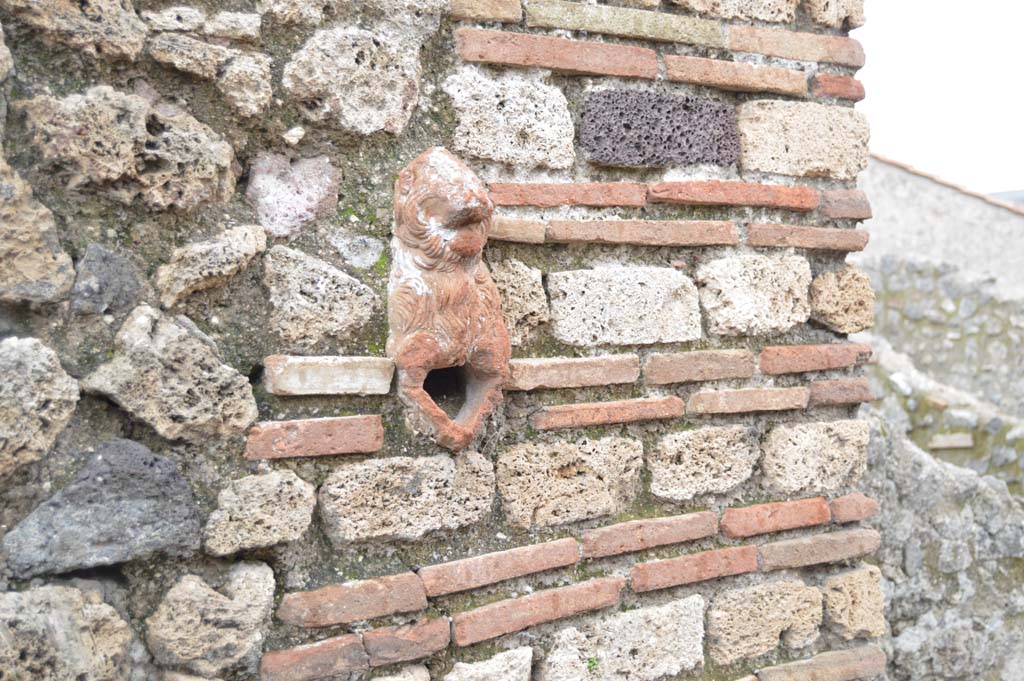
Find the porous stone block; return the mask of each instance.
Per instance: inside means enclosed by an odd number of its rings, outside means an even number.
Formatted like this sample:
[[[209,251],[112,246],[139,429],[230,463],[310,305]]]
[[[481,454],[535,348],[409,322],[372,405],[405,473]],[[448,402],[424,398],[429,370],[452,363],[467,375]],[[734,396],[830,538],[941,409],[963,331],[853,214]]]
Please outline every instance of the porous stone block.
[[[309,628],[321,627],[373,619],[391,614],[424,610],[427,606],[426,595],[421,581],[413,572],[373,579],[359,580],[332,585],[311,591],[289,593],[284,596],[276,613],[276,618],[288,624]]]
[[[630,167],[657,167],[705,164],[729,166],[739,159],[739,138],[736,123],[736,111],[733,105],[712,99],[632,89],[608,89],[589,94],[585,102],[580,131],[580,142],[590,161],[602,165]]]
[[[853,266],[847,266],[838,271],[827,272],[815,278],[811,285],[811,318],[840,333],[850,334],[859,332],[872,327],[874,323],[874,309],[875,297],[870,278],[865,272]]]
[[[122,0],[98,0],[85,4],[67,2],[31,0],[4,0],[0,5],[5,10],[29,26],[41,31],[56,42],[73,47],[94,58],[98,57],[112,61],[128,60],[133,62],[142,51],[148,27],[138,16],[130,3]]]
[[[339,186],[342,178],[341,172],[334,167],[325,155],[292,161],[286,156],[261,152],[250,167],[246,198],[256,210],[260,223],[271,237],[291,237],[296,235],[303,225],[332,214],[337,206]]]
[[[723,427],[709,427],[667,434],[647,455],[647,467],[651,474],[651,493],[658,498],[676,502],[687,501],[706,494],[721,494],[730,491],[749,478],[760,455],[755,438],[745,426],[727,426]]]
[[[254,257],[266,249],[266,235],[260,225],[246,225],[227,230],[211,239],[190,244],[174,250],[169,262],[158,269],[155,275],[155,284],[161,294],[161,303],[164,308],[172,307],[195,292],[223,285],[234,275],[243,270]]]
[[[810,265],[806,259],[798,256],[737,255],[725,257],[705,263],[698,268],[696,278],[700,288],[700,301],[708,317],[709,329],[718,335],[763,335],[783,332],[807,320],[810,314],[809,288],[811,283]]]
[[[832,422],[781,424],[776,426],[768,433],[763,442],[764,458],[762,464],[765,485],[769,488],[784,493],[830,493],[859,480],[866,467],[869,430],[866,422],[855,420],[845,420]]]
[[[147,51],[150,57],[164,65],[185,73],[209,80],[215,80],[220,69],[238,52],[229,48],[204,42],[185,35],[174,33],[157,33],[147,39]]]
[[[510,341],[513,346],[523,345],[528,339],[533,329],[549,320],[549,312],[547,296],[544,289],[541,270],[527,265],[518,260],[508,259],[491,264],[492,277],[501,297],[501,309],[503,318],[510,335]]]
[[[266,358],[264,362],[264,387],[270,394],[291,396],[304,395],[381,395],[389,393],[394,372],[394,363],[390,358],[329,356],[317,357],[274,355]]]
[[[218,77],[217,86],[237,112],[246,117],[252,117],[263,112],[269,105],[273,97],[272,80],[272,57],[261,53],[246,53],[234,57],[223,69]]]
[[[172,6],[159,11],[146,11],[141,13],[141,17],[153,31],[193,31],[201,27],[205,19],[205,13],[199,9],[187,6]]]
[[[636,440],[618,437],[608,437],[598,440],[584,440],[575,443],[566,441],[549,443],[532,442],[515,445],[501,452],[497,464],[497,483],[504,513],[511,524],[524,528],[554,526],[614,514],[626,508],[635,498],[638,491],[643,452],[642,443]]]
[[[824,585],[825,611],[828,624],[846,640],[852,640],[859,637],[874,638],[886,635],[886,625],[884,611],[884,601],[881,584],[881,572],[878,567],[869,565],[858,569],[836,575],[827,579]]]
[[[834,28],[845,28],[850,29],[862,26],[865,22],[864,0],[805,0],[804,7],[813,21]]]
[[[549,273],[548,278],[553,333],[561,342],[579,346],[644,344],[693,341],[701,338],[701,318],[696,287],[691,279],[677,270],[667,268],[612,266],[598,269]]]
[[[518,577],[574,564],[579,561],[579,548],[575,539],[567,538],[473,557],[421,568],[418,573],[428,596],[432,597],[465,591]]]
[[[262,22],[261,15],[254,13],[247,13],[222,11],[205,20],[202,27],[202,32],[206,35],[222,38],[241,40],[259,40]]]
[[[527,645],[495,655],[483,661],[472,663],[457,662],[449,673],[444,676],[444,681],[530,681],[533,657],[533,649]]]
[[[797,6],[801,0],[669,0],[673,4],[697,13],[710,15],[727,19],[754,20],[769,22],[788,23],[794,20]]]
[[[86,247],[84,256],[77,263],[75,283],[71,292],[71,308],[74,313],[83,315],[108,313],[119,315],[132,309],[147,290],[142,275],[129,256],[119,250],[110,250],[94,242]]]

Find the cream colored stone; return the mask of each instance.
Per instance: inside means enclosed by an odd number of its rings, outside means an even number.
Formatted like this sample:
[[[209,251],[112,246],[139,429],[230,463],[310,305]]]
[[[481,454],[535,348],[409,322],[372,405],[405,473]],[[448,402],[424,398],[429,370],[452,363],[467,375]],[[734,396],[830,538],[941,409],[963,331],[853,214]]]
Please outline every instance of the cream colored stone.
[[[251,117],[261,113],[270,105],[273,97],[271,66],[273,61],[270,56],[259,53],[246,53],[233,58],[222,71],[217,83],[218,89],[223,93],[230,104],[243,116]]]
[[[725,47],[722,28],[717,22],[699,18],[661,12],[649,12],[620,7],[558,0],[531,0],[526,5],[527,26],[579,31],[658,41],[677,42],[714,47]]]
[[[834,28],[856,28],[865,24],[864,0],[804,0],[804,7],[813,21]]]
[[[667,434],[647,456],[647,467],[651,474],[651,493],[658,498],[676,502],[687,501],[702,495],[727,493],[751,477],[760,454],[757,443],[749,429],[744,426],[710,427]]]
[[[762,468],[765,485],[772,490],[788,494],[834,493],[849,485],[856,484],[866,469],[869,430],[866,422],[857,420],[843,420],[832,422],[781,424],[774,427],[764,439]]]
[[[810,312],[808,291],[811,280],[810,266],[805,258],[797,256],[736,255],[722,258],[705,263],[698,268],[696,278],[700,288],[700,301],[708,317],[709,328],[712,333],[731,336],[752,335],[765,335],[784,332],[808,319]]]
[[[258,40],[260,37],[262,20],[260,15],[252,13],[228,12],[219,12],[203,23],[202,32],[206,35],[223,38],[239,40]]]
[[[209,80],[216,79],[219,70],[238,52],[231,49],[197,40],[188,36],[174,33],[160,33],[148,38],[147,51],[152,58],[160,63],[178,70]]]
[[[788,23],[794,20],[797,6],[801,0],[670,0],[671,3],[694,12],[729,19],[753,20]]]
[[[202,10],[188,6],[173,6],[157,11],[148,11],[142,12],[141,17],[153,31],[193,31],[199,28],[205,20],[205,15]]]
[[[311,26],[319,25],[324,20],[324,10],[333,4],[336,0],[257,0],[257,10],[260,15],[269,16],[272,20],[284,24],[297,24]]]
[[[522,647],[500,653],[480,662],[471,663],[457,662],[450,673],[444,675],[444,681],[530,681],[533,655],[533,650],[529,647]]]
[[[523,345],[529,338],[531,331],[539,325],[547,322],[550,317],[547,298],[544,290],[541,270],[526,265],[516,259],[510,259],[491,264],[491,274],[501,296],[502,314],[513,346]]]
[[[148,26],[136,15],[131,0],[91,0],[87,2],[78,2],[67,0],[0,0],[0,7],[28,25],[43,32],[55,41],[81,50],[88,55],[114,61],[127,59],[134,61],[142,51]]]
[[[875,566],[867,565],[861,568],[839,574],[829,578],[824,585],[825,611],[830,626],[846,640],[852,640],[859,637],[874,638],[885,636],[886,626],[884,611],[884,599],[881,586],[881,571]]]
[[[155,275],[155,284],[161,295],[161,304],[166,308],[172,307],[195,292],[221,286],[233,276],[245,268],[254,256],[266,249],[266,238],[263,228],[258,225],[246,225],[227,230],[211,239],[198,242],[176,249],[172,254],[169,262],[158,269]]]
[[[270,235],[276,237],[293,237],[307,224],[333,214],[337,207],[339,186],[342,180],[342,172],[335,168],[327,156],[316,156],[293,161],[284,155],[269,153],[260,153],[251,164],[246,198],[256,211],[260,222]]]
[[[14,67],[13,59],[11,53],[4,40],[3,29],[2,23],[0,23],[0,84],[5,80]],[[0,135],[2,133],[4,125],[0,124]],[[2,106],[3,98],[0,96],[0,106]]]
[[[319,357],[287,356],[277,355],[266,359],[263,385],[268,392],[275,395],[381,395],[389,393],[394,373],[394,363],[390,358],[329,356]]]
[[[374,678],[374,681],[430,681],[430,675],[428,669],[422,665],[415,665],[402,668],[397,674]]]
[[[811,285],[811,318],[840,333],[851,334],[871,328],[874,323],[874,310],[875,296],[869,275],[854,266],[845,266],[842,270],[824,273],[815,278]]]

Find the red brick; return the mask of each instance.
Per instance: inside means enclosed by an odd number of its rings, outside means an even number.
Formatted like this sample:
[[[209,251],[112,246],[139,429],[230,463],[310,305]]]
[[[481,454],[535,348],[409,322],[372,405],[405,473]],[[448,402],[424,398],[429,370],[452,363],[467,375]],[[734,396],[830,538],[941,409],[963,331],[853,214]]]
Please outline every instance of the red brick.
[[[758,546],[758,552],[762,570],[767,571],[797,568],[852,559],[874,553],[880,547],[880,536],[877,531],[869,529],[853,529],[805,537]]]
[[[820,34],[795,32],[782,29],[775,29],[753,26],[742,26],[732,25],[729,30],[729,48],[734,51],[755,53],[801,61],[823,62],[843,65],[859,68],[865,64],[865,56],[862,46],[855,39]]]
[[[864,85],[858,80],[850,76],[827,74],[819,74],[814,78],[813,95],[820,97],[832,97],[856,102],[864,99],[866,95]]]
[[[759,670],[757,674],[758,681],[865,681],[885,674],[887,665],[886,654],[876,645],[866,645],[853,649],[825,652],[806,660],[784,664]]]
[[[261,681],[313,681],[367,670],[369,666],[369,659],[358,634],[346,634],[310,644],[289,649],[266,652],[262,658],[260,672]]]
[[[857,492],[833,499],[830,503],[830,508],[833,522],[839,524],[857,522],[871,518],[879,512],[879,503],[859,492]]]
[[[470,590],[510,579],[574,564],[579,561],[579,546],[575,539],[568,538],[497,552],[422,568],[418,571],[428,596],[433,597]]]
[[[451,0],[450,10],[451,18],[455,20],[490,21],[513,23],[519,23],[522,18],[522,11],[521,0]]]
[[[289,624],[305,627],[322,627],[370,619],[391,614],[424,610],[427,606],[426,593],[419,577],[412,572],[380,578],[347,582],[311,591],[289,593],[284,596],[276,614],[278,619]]]
[[[735,378],[749,378],[755,374],[755,361],[752,353],[745,350],[715,350],[665,354],[658,353],[649,355],[644,365],[644,381],[649,385],[696,382]]]
[[[393,626],[369,631],[363,634],[363,644],[369,659],[369,667],[377,667],[422,659],[447,648],[450,641],[450,622],[447,616],[410,625]]]
[[[639,551],[661,546],[691,541],[714,535],[718,532],[718,522],[716,514],[710,511],[677,516],[630,521],[585,532],[582,538],[583,556],[587,558],[597,558]]]
[[[664,560],[637,564],[631,570],[631,584],[634,591],[644,592],[715,579],[722,577],[743,574],[757,571],[757,549],[753,546],[720,549]]]
[[[469,611],[454,616],[454,640],[457,646],[466,646],[541,624],[619,604],[621,592],[625,585],[625,579],[617,577],[595,579],[566,587],[545,590],[523,597],[504,600]]]
[[[730,390],[701,392],[691,396],[687,406],[687,414],[731,414],[768,411],[779,411],[806,408],[809,400],[809,389],[802,387],[793,388],[777,388]]]
[[[764,374],[774,375],[828,370],[852,367],[868,360],[872,353],[871,346],[864,344],[827,344],[821,345],[777,346],[765,347],[760,354],[760,371]]]
[[[493,218],[491,229],[488,233],[488,239],[525,243],[541,244],[545,242],[547,225],[544,221],[538,220],[522,219],[499,216]]]
[[[539,430],[559,429],[618,423],[627,423],[651,420],[677,418],[685,414],[685,404],[680,398],[671,396],[660,398],[651,398],[606,402],[561,405],[542,408],[530,417],[531,426]]]
[[[868,243],[869,232],[861,230],[798,226],[775,224],[749,224],[748,229],[748,244],[755,247],[801,248],[812,250],[826,250],[847,252],[862,251]]]
[[[808,406],[812,407],[823,406],[834,406],[867,403],[875,400],[868,378],[855,378],[837,380],[817,381],[810,384],[810,397]]]
[[[722,533],[731,538],[742,538],[799,528],[810,527],[829,523],[831,518],[829,506],[823,497],[762,504],[748,507],[727,509],[723,515],[721,523]]]
[[[597,243],[687,247],[697,246],[736,245],[740,241],[736,225],[729,221],[660,221],[638,220],[610,220],[576,221],[556,220],[548,223],[547,240],[554,243]]]
[[[864,192],[857,190],[831,190],[822,192],[821,201],[821,213],[829,218],[834,219],[868,220],[873,216],[870,204]]]
[[[664,56],[667,80],[707,86],[730,91],[751,92],[763,92],[801,97],[807,94],[807,77],[803,72],[781,68],[756,66],[744,63],[687,56],[666,55]]]
[[[257,423],[249,432],[245,456],[249,460],[299,457],[309,457],[356,453],[369,453],[379,451],[383,446],[384,433],[381,415],[364,415],[360,416],[340,417]]]
[[[461,27],[455,31],[456,48],[460,57],[467,61],[534,68],[539,67],[570,74],[615,76],[654,79],[658,74],[658,60],[655,52],[650,49],[607,43],[578,41],[548,36]]]
[[[645,185],[631,182],[609,182],[607,183],[491,183],[489,187],[491,200],[498,206],[520,206],[555,207],[563,205],[577,205],[598,207],[611,206],[621,206],[640,207],[644,205],[646,193]]]
[[[820,204],[818,191],[809,187],[773,185],[726,181],[686,181],[684,182],[663,182],[650,185],[648,193],[648,200],[654,203],[668,203],[690,205],[751,206],[785,209],[803,212],[813,211]]]
[[[508,390],[523,390],[572,388],[630,383],[637,381],[640,372],[639,359],[636,355],[612,355],[608,356],[581,358],[546,358],[514,359],[510,361],[511,378],[504,388]]]

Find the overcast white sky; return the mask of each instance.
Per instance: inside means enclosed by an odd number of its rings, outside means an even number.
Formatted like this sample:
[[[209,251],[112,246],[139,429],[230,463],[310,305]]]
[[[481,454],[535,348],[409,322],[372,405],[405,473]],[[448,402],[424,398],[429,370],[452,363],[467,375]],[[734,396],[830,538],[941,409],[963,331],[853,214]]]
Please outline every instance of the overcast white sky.
[[[852,34],[865,45],[867,64],[859,73],[867,91],[867,99],[857,106],[869,117],[872,130],[872,151],[979,192],[1024,190],[1024,0],[866,0],[867,25]]]

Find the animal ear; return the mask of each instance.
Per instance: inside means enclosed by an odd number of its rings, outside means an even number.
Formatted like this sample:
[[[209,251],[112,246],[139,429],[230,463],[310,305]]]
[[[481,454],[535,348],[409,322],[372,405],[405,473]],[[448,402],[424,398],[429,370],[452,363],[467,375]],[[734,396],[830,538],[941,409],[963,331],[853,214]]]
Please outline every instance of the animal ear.
[[[414,172],[409,168],[405,168],[399,173],[396,185],[396,191],[401,195],[406,195],[411,192],[414,182]]]

